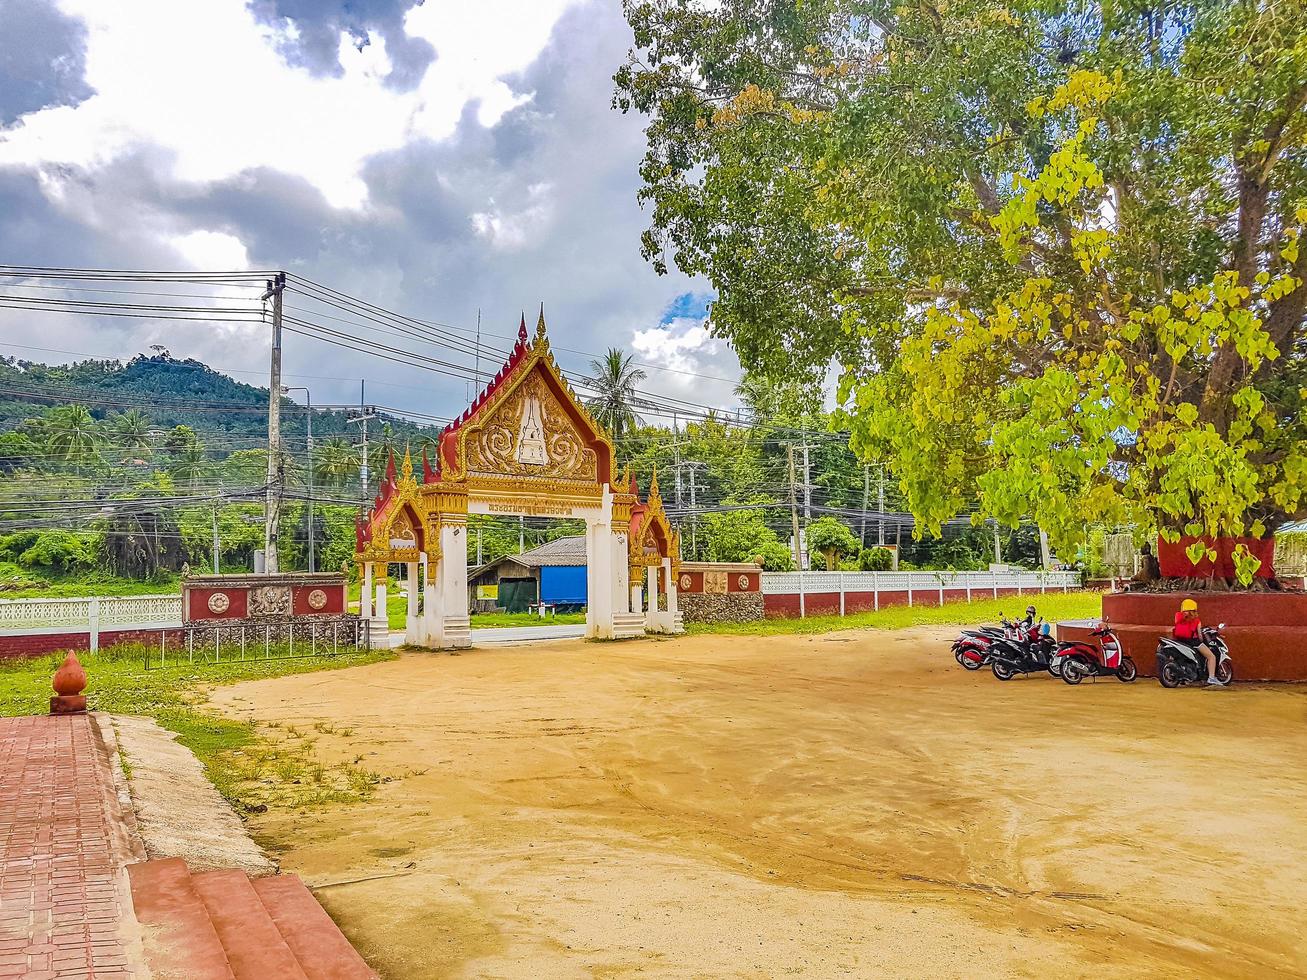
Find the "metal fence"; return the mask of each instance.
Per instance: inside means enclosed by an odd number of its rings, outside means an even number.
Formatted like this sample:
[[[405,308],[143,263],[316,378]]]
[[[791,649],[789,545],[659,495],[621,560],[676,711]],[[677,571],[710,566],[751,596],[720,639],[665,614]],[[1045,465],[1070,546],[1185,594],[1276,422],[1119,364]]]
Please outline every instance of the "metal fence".
[[[764,595],[798,596],[801,616],[806,614],[806,597],[814,595],[839,595],[841,616],[844,611],[846,596],[853,594],[872,597],[873,607],[879,609],[881,593],[906,595],[910,606],[916,596],[946,602],[946,593],[965,593],[954,598],[997,598],[1000,592],[1021,594],[1078,589],[1081,584],[1080,573],[1071,571],[927,571],[844,572],[797,572],[765,573],[761,574],[761,590]]]
[[[245,622],[230,624],[194,624],[161,633],[157,649],[150,645],[146,646],[145,665],[146,670],[186,664],[195,665],[324,657],[372,649],[369,621],[353,615],[265,623]]]

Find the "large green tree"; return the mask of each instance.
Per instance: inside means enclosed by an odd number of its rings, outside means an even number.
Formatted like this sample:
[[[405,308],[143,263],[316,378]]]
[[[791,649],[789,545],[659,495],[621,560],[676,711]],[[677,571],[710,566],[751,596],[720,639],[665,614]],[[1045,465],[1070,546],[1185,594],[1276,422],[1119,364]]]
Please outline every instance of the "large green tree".
[[[965,509],[1012,524],[1029,515],[1067,552],[1090,520],[1160,528],[1165,533],[1263,533],[1307,511],[1303,413],[1307,248],[1298,248],[1307,210],[1307,6],[1297,0],[1201,0],[1163,5],[1117,0],[781,0],[703,4],[690,0],[627,0],[637,48],[617,74],[616,105],[649,115],[643,197],[654,206],[643,249],[654,264],[707,277],[718,292],[710,327],[731,341],[747,370],[779,378],[821,374],[833,359],[843,367],[842,397],[855,450],[892,464],[908,505],[927,530]]]

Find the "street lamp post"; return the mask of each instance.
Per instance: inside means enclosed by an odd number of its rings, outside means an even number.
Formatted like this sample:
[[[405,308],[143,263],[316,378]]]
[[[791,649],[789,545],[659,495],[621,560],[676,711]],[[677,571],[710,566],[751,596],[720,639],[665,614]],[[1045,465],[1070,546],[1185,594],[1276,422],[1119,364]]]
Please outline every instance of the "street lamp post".
[[[313,478],[313,454],[312,419],[311,393],[309,388],[301,386],[287,387],[283,386],[282,390],[284,394],[296,390],[303,390],[306,395],[307,427],[306,443],[308,452],[307,470],[308,502],[309,507],[308,520],[308,570],[312,572],[316,571],[315,552]]]

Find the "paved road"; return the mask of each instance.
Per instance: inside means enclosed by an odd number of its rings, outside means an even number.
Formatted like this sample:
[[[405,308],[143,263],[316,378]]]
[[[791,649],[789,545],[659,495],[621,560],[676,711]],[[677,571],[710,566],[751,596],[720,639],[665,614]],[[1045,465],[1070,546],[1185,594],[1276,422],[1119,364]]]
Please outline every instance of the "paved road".
[[[567,639],[584,637],[585,624],[555,625],[519,627],[479,628],[471,630],[473,646],[548,640]]]

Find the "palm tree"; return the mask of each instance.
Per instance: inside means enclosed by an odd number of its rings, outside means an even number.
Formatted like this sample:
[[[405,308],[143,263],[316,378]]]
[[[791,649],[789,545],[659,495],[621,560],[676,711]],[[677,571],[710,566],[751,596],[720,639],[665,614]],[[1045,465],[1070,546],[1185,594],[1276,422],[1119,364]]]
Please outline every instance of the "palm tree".
[[[378,484],[385,471],[389,457],[393,455],[397,457],[402,456],[402,448],[390,422],[386,422],[381,425],[380,432],[371,443],[369,447],[369,461],[370,479],[374,487]]]
[[[315,450],[312,463],[315,483],[327,487],[342,487],[349,481],[357,477],[361,466],[359,453],[349,441],[339,436],[333,436],[319,442]]]
[[[633,365],[633,355],[625,354],[618,348],[610,348],[602,358],[591,361],[591,386],[597,394],[587,401],[587,408],[611,433],[615,440],[619,440],[637,426],[640,421],[633,408],[639,397],[635,386],[647,377],[646,372]]]
[[[109,423],[116,445],[125,461],[135,456],[147,456],[152,448],[150,437],[151,429],[151,422],[148,415],[139,409],[133,408],[126,412],[120,413],[112,418]]]
[[[68,404],[52,408],[43,419],[41,427],[45,433],[48,450],[65,460],[73,462],[79,470],[82,462],[96,453],[104,438],[103,428],[93,417],[85,406],[78,404]]]
[[[194,441],[174,452],[170,472],[178,482],[186,484],[193,493],[199,478],[208,470],[208,462],[204,445],[198,441]]]

